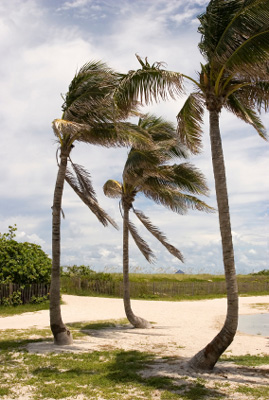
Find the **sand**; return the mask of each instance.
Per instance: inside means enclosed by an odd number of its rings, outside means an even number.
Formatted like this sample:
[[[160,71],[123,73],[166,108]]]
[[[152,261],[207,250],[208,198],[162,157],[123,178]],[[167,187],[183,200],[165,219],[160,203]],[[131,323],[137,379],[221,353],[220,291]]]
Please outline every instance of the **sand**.
[[[153,329],[134,329],[130,326],[115,330],[112,335],[110,330],[95,331],[85,340],[76,340],[69,350],[64,345],[61,351],[84,351],[90,349],[101,349],[105,347],[126,349],[124,350],[134,349],[144,351],[152,351],[166,355],[176,355],[186,357],[190,357],[208,343],[217,333],[224,322],[226,311],[226,298],[220,299],[178,302],[133,300],[132,307],[135,314],[148,320],[154,322]],[[65,323],[126,318],[125,317],[122,299],[71,296],[73,295],[63,295],[62,316]],[[233,355],[256,354],[269,354],[269,342],[268,337],[243,333],[238,331],[234,340],[226,352]],[[42,328],[49,326],[49,313],[47,309],[41,311],[14,316],[0,318],[0,329],[25,329],[33,327]],[[269,312],[269,296],[260,296],[256,297],[240,297],[240,314],[253,314]],[[57,350],[57,347],[50,343],[46,343],[43,351]],[[41,348],[41,343],[31,345],[29,351],[34,351],[35,346]]]
[[[249,387],[260,387],[269,385],[269,365],[258,367],[244,367],[228,362],[218,363],[212,372],[206,372],[202,373],[193,371],[188,368],[186,361],[205,346],[219,331],[224,321],[226,312],[226,299],[173,302],[136,300],[132,300],[132,307],[135,314],[153,322],[154,329],[135,329],[130,326],[121,326],[99,330],[92,330],[84,337],[74,340],[73,346],[56,346],[51,342],[29,343],[28,352],[44,353],[49,352],[79,352],[116,349],[146,351],[155,353],[159,361],[141,373],[145,376],[166,376],[171,377],[180,384],[181,380],[186,376],[194,380],[201,377],[207,381],[207,387],[221,387],[226,399],[235,399],[233,389],[243,384]],[[122,299],[83,297],[63,295],[62,317],[65,323],[95,321],[125,318]],[[251,335],[238,331],[233,342],[226,351],[225,355],[262,355],[269,354],[269,337],[258,335]],[[47,310],[9,317],[0,317],[0,330],[9,329],[46,328],[49,324],[49,314]],[[240,297],[240,315],[265,313],[269,313],[269,296]],[[243,400],[248,399],[247,395],[237,393],[236,400]],[[176,360],[164,361],[163,356],[174,356]],[[20,395],[18,400],[26,400],[30,398],[25,395]]]

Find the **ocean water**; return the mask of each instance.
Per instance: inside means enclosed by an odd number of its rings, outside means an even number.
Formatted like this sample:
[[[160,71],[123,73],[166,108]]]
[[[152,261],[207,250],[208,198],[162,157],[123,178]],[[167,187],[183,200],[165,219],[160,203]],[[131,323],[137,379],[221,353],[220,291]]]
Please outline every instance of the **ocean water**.
[[[238,330],[244,333],[256,335],[267,336],[265,337],[269,336],[269,313],[262,313],[264,314],[244,315],[240,315],[239,318]]]

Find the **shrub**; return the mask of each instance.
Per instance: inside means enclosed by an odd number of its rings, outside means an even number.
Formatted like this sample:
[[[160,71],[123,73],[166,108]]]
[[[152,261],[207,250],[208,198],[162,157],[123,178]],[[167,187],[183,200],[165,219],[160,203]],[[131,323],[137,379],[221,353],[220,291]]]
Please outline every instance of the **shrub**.
[[[35,244],[26,242],[22,243],[15,240],[15,231],[17,230],[16,225],[13,227],[9,225],[9,233],[0,234],[0,283],[6,283],[10,282],[20,284],[43,283],[50,283],[51,265],[51,260],[47,254],[42,250],[40,246]]]
[[[112,281],[113,279],[112,275],[108,273],[98,272],[97,272],[93,270],[88,266],[82,265],[79,266],[75,265],[74,266],[70,266],[66,267],[66,270],[67,271],[63,272],[63,276],[73,277],[77,278],[81,278],[82,280],[86,280],[90,281],[94,280],[103,281]]]

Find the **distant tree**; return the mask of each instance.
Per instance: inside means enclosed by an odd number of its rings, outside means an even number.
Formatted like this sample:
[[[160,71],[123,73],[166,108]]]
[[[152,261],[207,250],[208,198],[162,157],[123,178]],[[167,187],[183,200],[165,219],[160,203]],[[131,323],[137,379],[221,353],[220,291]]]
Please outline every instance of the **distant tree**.
[[[197,198],[194,194],[207,194],[207,187],[203,175],[192,165],[188,163],[169,165],[173,159],[187,157],[185,150],[178,142],[175,129],[172,124],[152,115],[146,115],[139,119],[138,125],[150,135],[155,145],[155,150],[140,150],[132,147],[130,151],[123,171],[121,183],[115,180],[108,180],[104,186],[104,192],[108,197],[119,198],[123,213],[123,271],[124,293],[124,305],[127,318],[135,328],[150,328],[150,323],[144,319],[136,316],[131,309],[129,274],[129,231],[138,247],[149,263],[153,261],[154,255],[146,242],[141,238],[133,224],[129,219],[129,213],[132,209],[134,214],[152,235],[174,256],[183,261],[182,253],[168,242],[164,234],[156,227],[150,221],[142,212],[134,209],[133,204],[137,195],[141,193],[158,204],[162,205],[178,213],[183,214],[190,208],[207,211],[212,210],[205,203]]]

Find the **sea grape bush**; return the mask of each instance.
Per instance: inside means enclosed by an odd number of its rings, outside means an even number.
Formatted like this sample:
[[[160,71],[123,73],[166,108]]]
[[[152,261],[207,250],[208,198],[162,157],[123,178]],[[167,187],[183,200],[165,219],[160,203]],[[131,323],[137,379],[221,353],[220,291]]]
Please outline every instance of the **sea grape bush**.
[[[10,282],[19,284],[50,283],[51,265],[51,260],[47,254],[41,249],[41,246],[27,242],[18,242],[14,239],[16,235],[15,233],[17,229],[16,225],[13,227],[9,225],[9,232],[7,233],[0,234],[0,283],[8,283]]]

